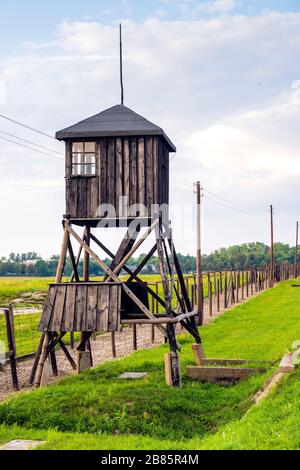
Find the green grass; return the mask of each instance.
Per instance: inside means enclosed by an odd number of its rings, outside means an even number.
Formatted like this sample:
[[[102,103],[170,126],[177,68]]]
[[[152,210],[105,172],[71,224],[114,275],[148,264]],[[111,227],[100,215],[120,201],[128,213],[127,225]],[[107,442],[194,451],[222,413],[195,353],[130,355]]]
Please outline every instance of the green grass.
[[[300,450],[300,433],[299,429],[300,415],[300,390],[299,386],[300,376],[298,369],[296,372],[286,377],[281,385],[271,393],[271,395],[257,406],[253,406],[241,420],[234,421],[219,429],[216,434],[206,437],[202,442],[199,448],[206,449],[248,449],[252,450],[265,449],[290,449]]]
[[[50,283],[54,282],[54,277],[32,277],[4,276],[0,278],[0,305],[4,306],[13,300],[20,297],[23,294],[31,292],[46,292]],[[162,279],[159,274],[152,274],[150,275],[146,274],[140,276],[142,280],[150,284],[155,284]],[[204,296],[208,296],[208,278],[207,274],[203,274],[203,282]],[[193,278],[189,275],[185,275],[185,277],[189,277],[188,285],[188,289],[190,296],[192,293],[191,287],[193,283]],[[215,291],[214,284],[214,276],[211,274],[212,289],[213,293]],[[163,293],[161,284],[158,289],[159,296]],[[222,282],[224,286],[225,275],[223,272],[222,277]],[[216,272],[216,280],[220,278],[220,274]],[[94,280],[99,280],[102,278],[91,278]],[[122,276],[123,279],[129,276]]]
[[[262,445],[287,445],[288,434],[283,428],[288,425],[288,429],[296,429],[299,418],[299,393],[297,389],[297,379],[292,377],[268,400],[257,407],[252,406],[251,397],[260,387],[266,378],[273,372],[270,368],[264,375],[256,375],[241,383],[227,388],[210,384],[203,384],[188,379],[185,374],[186,366],[192,363],[191,340],[186,335],[179,340],[182,345],[181,360],[183,375],[183,387],[179,390],[167,387],[164,382],[163,354],[167,346],[138,352],[129,357],[106,363],[77,377],[68,377],[55,386],[16,395],[0,405],[0,422],[4,425],[2,435],[10,432],[10,426],[19,425],[18,432],[29,433],[34,432],[47,437],[46,448],[121,448],[180,449],[191,448],[220,448],[225,431],[224,447],[229,448],[243,448],[259,446],[259,439],[255,436],[261,432]],[[292,281],[288,281],[233,309],[209,325],[201,328],[207,357],[249,358],[253,360],[272,359],[280,358],[296,338],[300,338],[300,290],[291,288]],[[117,377],[122,371],[147,371],[150,376],[139,381],[121,381]],[[273,409],[272,400],[277,400],[279,408],[288,397],[287,410]],[[275,439],[280,430],[287,438]],[[289,386],[284,399],[279,392]],[[291,444],[295,446],[300,435],[299,431]],[[272,439],[269,429],[275,428]],[[264,424],[267,415],[269,426]]]
[[[0,277],[0,305],[5,305],[27,293],[38,292],[46,292],[48,288],[48,283],[54,282],[54,278],[46,277]],[[18,356],[36,351],[40,335],[37,330],[41,314],[20,315],[15,315],[15,333]],[[160,276],[156,274],[151,275],[142,275],[141,278],[151,286],[155,291],[155,284],[160,280]],[[4,316],[0,312],[0,341],[7,343]],[[153,304],[149,295],[149,301],[150,307],[153,311],[164,312],[163,306]],[[208,296],[208,276],[203,274],[203,283],[204,295]],[[192,296],[192,289],[193,279],[190,279],[187,284],[190,297]],[[160,282],[157,292],[163,298],[163,290]],[[173,307],[175,308],[177,304],[177,300],[175,294],[173,296]],[[213,275],[211,276],[213,293],[214,289]],[[225,274],[222,274],[222,281],[224,286]],[[216,279],[220,279],[219,273],[216,273]]]
[[[36,430],[26,429],[16,426],[0,425],[0,444],[16,438],[45,440],[47,442],[40,448],[45,449],[93,449],[166,449],[170,450],[175,449],[189,450],[193,449],[202,450],[266,450],[270,449],[279,450],[300,450],[300,434],[299,430],[300,414],[300,390],[299,386],[300,372],[296,371],[285,379],[264,401],[257,406],[252,406],[246,414],[240,419],[232,421],[225,425],[220,427],[216,433],[207,435],[203,439],[197,436],[187,440],[163,440],[146,436],[130,435],[95,434],[83,433],[68,433],[51,430]]]
[[[58,385],[30,393],[24,393],[0,406],[0,422],[42,429],[53,428],[63,431],[121,434],[139,434],[162,439],[183,439],[192,438],[195,434],[201,436],[232,419],[240,418],[250,405],[249,396],[259,388],[265,377],[258,375],[236,386],[227,388],[209,384],[202,384],[189,380],[185,377],[184,387],[180,390],[168,387],[164,381],[163,352],[167,348],[163,346],[154,350],[141,351],[125,359],[108,363],[77,377],[70,377],[64,380]],[[121,381],[117,378],[120,373],[131,370],[146,370],[150,375],[146,379],[135,381]],[[181,359],[183,371],[191,361],[191,350],[189,341],[182,339],[182,347]]]
[[[18,298],[22,294],[29,292],[34,292],[47,291],[49,283],[54,282],[54,278],[46,277],[24,277],[12,276],[10,277],[0,277],[0,305],[6,305],[14,299]]]
[[[130,435],[94,434],[84,433],[68,433],[51,430],[36,430],[26,429],[16,426],[0,425],[0,444],[16,438],[45,440],[47,442],[40,448],[45,449],[88,449],[92,450],[97,449],[166,449],[171,450],[176,449],[189,450],[193,449],[202,450],[266,450],[270,449],[279,450],[300,450],[300,433],[299,429],[300,415],[300,390],[299,386],[300,372],[296,371],[285,379],[263,402],[256,406],[252,406],[246,414],[240,419],[232,421],[225,425],[220,427],[216,433],[207,435],[203,438],[196,437],[186,440],[163,440],[146,436]]]

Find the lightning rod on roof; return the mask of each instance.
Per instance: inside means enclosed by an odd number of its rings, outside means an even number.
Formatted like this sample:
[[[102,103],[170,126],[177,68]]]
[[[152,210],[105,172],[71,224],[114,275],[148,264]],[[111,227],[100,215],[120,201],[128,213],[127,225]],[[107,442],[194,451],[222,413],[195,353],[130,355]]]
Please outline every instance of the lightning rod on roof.
[[[122,54],[122,26],[120,23],[119,28],[119,32],[120,58],[120,76],[121,94],[121,103],[123,106],[124,102],[124,98],[123,79],[123,73]]]

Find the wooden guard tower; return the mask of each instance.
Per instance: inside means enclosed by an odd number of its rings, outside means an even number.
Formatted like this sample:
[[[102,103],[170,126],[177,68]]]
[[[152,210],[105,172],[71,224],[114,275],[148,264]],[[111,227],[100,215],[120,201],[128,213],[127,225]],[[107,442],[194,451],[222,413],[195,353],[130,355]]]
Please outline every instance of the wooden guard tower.
[[[65,142],[66,156],[66,213],[63,219],[64,234],[55,283],[50,285],[39,328],[43,332],[32,376],[36,385],[40,384],[45,362],[48,356],[55,361],[55,347],[59,342],[74,368],[74,363],[61,339],[68,332],[82,332],[78,352],[90,350],[90,336],[95,332],[119,332],[125,324],[154,324],[168,339],[170,350],[165,361],[167,382],[174,386],[180,386],[179,345],[176,340],[175,329],[176,323],[180,323],[195,339],[196,343],[201,343],[195,319],[195,313],[192,308],[174,245],[168,215],[169,191],[169,152],[175,152],[175,147],[162,129],[121,104],[115,106],[56,133],[56,138]],[[143,267],[156,252],[158,257],[163,290],[163,298],[155,292],[138,276]],[[95,234],[96,231],[107,230],[112,226],[122,226],[128,229],[116,253],[112,253]],[[125,265],[151,232],[155,232],[155,243],[138,267],[133,272]],[[89,280],[89,261],[91,257],[106,273],[102,282],[94,282]],[[69,282],[62,282],[65,262],[67,254],[72,262],[73,272]],[[155,315],[149,309],[149,295],[165,309],[163,314]],[[79,278],[78,265],[82,253],[84,261],[83,278]],[[108,268],[102,260],[98,250],[112,258]],[[75,257],[72,243],[74,239],[79,245],[79,250]],[[171,302],[175,292],[178,308],[173,308]],[[76,232],[76,226],[84,227],[83,237]],[[119,277],[122,270],[129,275],[125,281]],[[175,273],[178,277],[180,290],[173,281]]]

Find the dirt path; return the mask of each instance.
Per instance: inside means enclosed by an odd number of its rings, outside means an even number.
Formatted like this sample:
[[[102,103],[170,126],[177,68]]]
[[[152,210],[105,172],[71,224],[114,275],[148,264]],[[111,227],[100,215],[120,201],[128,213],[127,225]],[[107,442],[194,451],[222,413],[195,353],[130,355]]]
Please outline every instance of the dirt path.
[[[94,365],[98,365],[106,361],[113,359],[111,344],[111,334],[107,333],[97,336],[96,341],[91,341]],[[137,345],[138,349],[148,349],[156,346],[160,344],[164,341],[163,335],[155,328],[155,339],[153,343],[151,340],[151,325],[137,325]],[[123,329],[122,333],[115,333],[117,359],[133,353],[132,328],[128,327]],[[218,302],[214,295],[211,310],[209,303],[208,299],[205,299],[204,306],[204,323],[206,324],[233,307],[238,304],[231,305],[228,309],[224,310],[224,294],[220,295],[220,312],[217,311]],[[3,371],[0,371],[0,402],[12,394],[11,376],[9,363],[3,367]],[[60,349],[57,353],[57,361],[59,376],[57,377],[50,376],[49,383],[54,383],[60,380],[64,376],[76,373],[71,367],[65,356]],[[20,362],[17,364],[19,383],[21,389],[30,389],[27,383],[32,367],[33,359]],[[254,291],[253,295],[245,299],[240,299],[238,305],[247,301],[260,293]],[[70,350],[72,357],[76,359],[76,350]],[[178,325],[177,332],[181,334],[182,330]],[[213,315],[209,315],[212,310]]]

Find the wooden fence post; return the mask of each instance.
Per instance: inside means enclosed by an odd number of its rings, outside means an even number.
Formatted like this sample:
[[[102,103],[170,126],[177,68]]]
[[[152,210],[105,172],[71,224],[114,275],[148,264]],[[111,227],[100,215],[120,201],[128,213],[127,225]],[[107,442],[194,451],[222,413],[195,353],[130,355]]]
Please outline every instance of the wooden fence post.
[[[216,276],[216,272],[214,271],[213,275],[214,273],[214,294],[216,297],[217,293],[217,289]]]
[[[13,387],[15,390],[19,390],[18,377],[17,375],[16,360],[15,352],[16,350],[14,342],[13,325],[13,315],[11,315],[11,310],[11,308],[4,309],[5,320],[6,322],[6,327],[8,347],[8,351],[11,371],[12,381]]]
[[[217,282],[217,310],[219,313],[220,309],[220,279],[218,279]]]
[[[213,315],[212,308],[212,285],[211,281],[209,281],[208,288],[209,304],[209,316],[212,316]]]
[[[231,273],[231,282],[232,280],[231,285],[231,305],[235,303],[235,286],[236,288],[235,281],[235,274],[234,276],[232,271]]]
[[[192,284],[191,287],[191,305],[194,310],[195,302],[195,284]]]
[[[244,300],[244,270],[242,270],[242,300]]]
[[[153,344],[155,341],[155,325],[151,325],[151,343]],[[151,308],[153,315],[155,312],[155,300],[153,296],[152,298]]]
[[[70,348],[73,349],[74,349],[75,346],[74,341],[74,332],[70,332]]]
[[[227,278],[227,271],[225,271],[224,286],[224,307],[226,310],[227,306],[227,287],[228,283]]]

